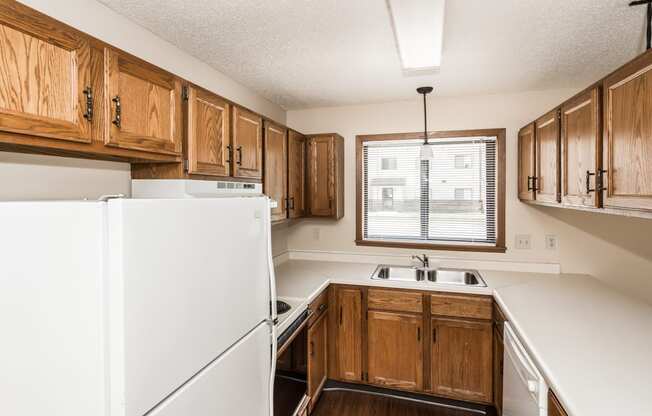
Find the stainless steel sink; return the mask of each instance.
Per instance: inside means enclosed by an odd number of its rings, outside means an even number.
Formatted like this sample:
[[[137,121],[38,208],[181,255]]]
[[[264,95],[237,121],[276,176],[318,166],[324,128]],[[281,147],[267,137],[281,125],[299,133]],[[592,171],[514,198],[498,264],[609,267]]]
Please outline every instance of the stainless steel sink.
[[[427,282],[439,284],[486,287],[486,284],[476,270],[468,270],[444,268],[433,269],[408,266],[379,265],[370,277],[375,280],[384,280],[404,282]]]

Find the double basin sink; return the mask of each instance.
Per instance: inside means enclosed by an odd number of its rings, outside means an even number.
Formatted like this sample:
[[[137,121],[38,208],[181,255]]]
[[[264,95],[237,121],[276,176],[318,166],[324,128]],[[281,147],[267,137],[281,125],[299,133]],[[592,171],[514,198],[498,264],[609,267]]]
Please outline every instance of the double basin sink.
[[[442,268],[431,268],[407,266],[385,265],[379,265],[371,276],[371,279],[405,282],[427,282],[439,284],[454,285],[472,287],[486,287],[486,284],[477,271],[469,270]]]

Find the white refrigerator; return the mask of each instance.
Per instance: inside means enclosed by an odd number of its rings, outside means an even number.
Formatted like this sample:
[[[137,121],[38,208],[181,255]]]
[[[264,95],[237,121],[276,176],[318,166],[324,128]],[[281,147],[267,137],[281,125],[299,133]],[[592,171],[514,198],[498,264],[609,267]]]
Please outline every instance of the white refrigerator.
[[[226,198],[168,199],[111,199],[107,201],[13,202],[0,204],[0,414],[15,416],[216,416],[220,415],[271,416],[276,340],[273,324],[276,317],[275,287],[270,238],[269,200],[264,197],[234,197]]]

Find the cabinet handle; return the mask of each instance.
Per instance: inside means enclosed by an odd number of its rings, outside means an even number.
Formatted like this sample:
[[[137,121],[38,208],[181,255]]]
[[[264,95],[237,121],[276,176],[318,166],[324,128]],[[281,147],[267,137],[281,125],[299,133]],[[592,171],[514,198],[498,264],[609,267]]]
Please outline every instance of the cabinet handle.
[[[115,117],[113,121],[112,122],[116,127],[120,129],[121,127],[121,102],[120,97],[121,96],[117,95],[111,100],[115,103]]]
[[[607,174],[608,170],[603,169],[599,169],[598,171],[598,175],[596,177],[597,183],[598,181],[597,188],[598,192],[602,192],[607,190],[608,188],[605,184],[605,175]]]
[[[433,343],[436,343],[437,341],[437,337],[436,328],[433,328],[433,332],[432,335],[433,339]]]
[[[83,91],[83,93],[86,97],[86,110],[83,116],[87,121],[91,122],[93,118],[93,110],[94,112],[93,99],[94,99],[91,87],[86,87]]]
[[[289,209],[295,209],[295,199],[294,197],[290,197],[289,200],[290,206],[289,204]]]
[[[590,188],[590,177],[596,175],[596,173],[593,173],[588,170],[586,172],[586,194],[590,194],[591,192],[595,192],[595,189]]]
[[[324,303],[319,306],[318,311],[321,313],[326,310],[327,306],[328,305]]]
[[[340,306],[339,316],[340,326],[343,324],[343,308],[344,307]]]
[[[237,159],[236,164],[241,166],[242,164],[242,146],[238,146],[236,149],[236,150],[238,153],[238,161]]]
[[[226,162],[227,164],[231,164],[232,162],[233,149],[231,145],[227,145],[226,147],[227,151],[227,158]]]
[[[417,329],[417,341],[420,342],[421,340],[421,329],[419,326]]]
[[[310,341],[310,347],[309,345],[310,352],[310,356],[313,357],[314,357],[314,342],[312,341]]]

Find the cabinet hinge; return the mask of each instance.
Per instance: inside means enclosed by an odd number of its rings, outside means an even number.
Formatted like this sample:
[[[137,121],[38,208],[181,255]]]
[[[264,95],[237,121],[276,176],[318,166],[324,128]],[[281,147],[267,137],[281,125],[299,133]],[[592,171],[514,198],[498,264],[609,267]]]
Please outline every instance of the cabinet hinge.
[[[187,101],[189,100],[189,90],[187,86],[183,86],[185,87],[182,87],[182,100]]]

